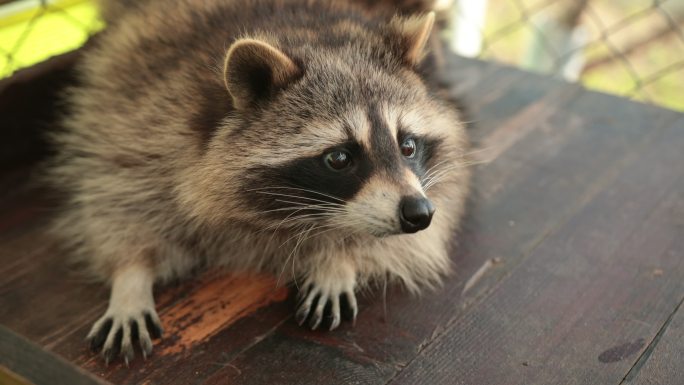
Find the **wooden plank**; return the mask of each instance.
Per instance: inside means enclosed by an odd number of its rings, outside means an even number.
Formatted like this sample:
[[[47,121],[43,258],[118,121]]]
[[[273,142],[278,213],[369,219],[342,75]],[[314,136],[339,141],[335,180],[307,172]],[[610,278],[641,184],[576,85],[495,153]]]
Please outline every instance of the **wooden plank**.
[[[448,88],[448,96],[460,102],[466,113],[465,117],[472,127],[470,134],[473,143],[478,144],[487,134],[496,129],[498,125],[508,118],[549,94],[554,94],[554,90],[560,83],[552,78],[543,78],[531,73],[514,69],[495,63],[463,58],[450,54],[447,58],[448,68],[443,76],[445,82],[444,86]],[[486,123],[482,125],[480,121],[482,116],[486,116]],[[571,88],[565,87],[561,90],[573,92]],[[550,97],[551,102],[558,98]]]
[[[390,287],[386,311],[378,292],[361,299],[362,310],[355,328],[348,325],[333,333],[316,333],[300,330],[289,318],[294,304],[283,300],[284,291],[271,290],[264,279],[246,283],[226,275],[216,281],[211,275],[160,290],[158,297],[160,313],[170,333],[150,361],[135,361],[129,370],[118,363],[107,368],[87,351],[82,339],[91,323],[103,312],[107,297],[106,290],[98,285],[88,285],[68,274],[61,257],[41,230],[49,216],[36,203],[41,193],[30,198],[6,188],[9,199],[1,201],[0,232],[0,271],[6,278],[0,285],[0,308],[13,308],[9,314],[0,314],[0,321],[61,355],[116,383],[196,383],[208,378],[211,383],[227,377],[236,382],[254,383],[280,372],[282,383],[315,382],[334,372],[333,381],[385,382],[420,353],[425,345],[434,344],[473,307],[510,280],[511,273],[547,237],[608,186],[631,159],[640,154],[656,133],[680,115],[582,91],[578,87],[490,64],[461,59],[454,62],[463,72],[451,93],[468,92],[478,125],[473,137],[489,150],[490,164],[478,167],[476,197],[454,260],[459,270],[438,294],[429,293],[418,300]],[[258,290],[243,312],[220,308],[224,293]],[[189,328],[184,327],[193,307],[212,313]],[[501,258],[503,263],[493,264],[476,281],[470,280],[490,258]],[[464,293],[465,283],[473,283]]]
[[[144,363],[140,357],[128,367],[119,362],[107,367],[100,357],[82,348],[77,350],[73,343],[81,343],[90,323],[69,338],[72,344],[63,354],[68,355],[78,351],[78,356],[71,357],[72,361],[114,383],[138,383],[144,381],[157,381],[165,383],[186,383],[201,374],[205,375],[219,369],[221,360],[231,356],[252,345],[260,333],[268,333],[290,313],[278,312],[269,317],[258,312],[261,308],[286,300],[287,288],[276,288],[276,280],[270,277],[209,273],[193,282],[189,282],[181,293],[173,287],[170,294],[176,298],[168,299],[169,293],[162,292],[158,308],[165,334],[163,339],[154,342],[154,355]],[[225,329],[232,331],[229,339],[216,340],[216,334]],[[173,369],[178,361],[188,361],[177,371]],[[216,344],[213,350],[210,343]]]
[[[659,333],[640,358],[621,384],[646,385],[675,384],[684,378],[684,332],[684,298],[677,308],[666,322]],[[684,243],[680,243],[679,250],[684,248]],[[676,253],[678,250],[671,250]]]
[[[606,186],[606,181],[612,178],[649,143],[650,139],[681,115],[660,109],[639,105],[595,93],[579,92],[555,104],[540,105],[528,107],[542,113],[539,120],[531,119],[535,115],[524,109],[518,113],[527,115],[530,130],[523,119],[512,117],[504,124],[492,129],[483,115],[481,126],[491,129],[490,137],[515,137],[491,164],[479,168],[476,180],[477,194],[458,250],[452,258],[458,267],[457,275],[449,280],[438,294],[430,293],[418,299],[408,297],[397,290],[389,290],[386,310],[380,298],[364,301],[355,328],[342,330],[328,334],[308,333],[306,338],[315,343],[331,347],[315,354],[329,354],[339,360],[341,347],[356,345],[367,359],[373,360],[372,368],[403,367],[428,344],[468,311],[469,306],[487,295],[554,229],[562,224]],[[258,375],[257,370],[267,372],[296,370],[316,372],[322,370],[312,364],[320,361],[320,355],[291,361],[285,368],[268,364],[277,361],[277,354],[268,352],[281,344],[281,336],[262,341],[263,346],[246,352],[231,364],[240,370],[241,382]],[[490,258],[501,258],[504,262],[493,267],[467,293],[462,292],[467,281]],[[368,379],[375,375],[381,376],[369,382],[379,383],[390,379],[384,370],[374,370],[361,376],[366,366],[351,360],[349,375]],[[230,367],[216,373],[215,378],[223,375],[235,377],[234,368]],[[264,366],[257,368],[250,365],[253,360],[263,361]],[[290,322],[278,333],[289,334]],[[525,135],[517,136],[517,130],[525,129]],[[611,110],[605,109],[608,102],[612,103]]]
[[[0,379],[4,383],[8,378],[18,381],[24,379],[37,385],[48,384],[92,385],[107,384],[75,366],[33,344],[6,328],[0,325],[0,368],[5,367],[20,377],[7,375],[0,375]]]
[[[523,384],[584,384],[589,383],[618,384],[684,296],[684,229],[674,223],[684,204],[684,169],[670,167],[681,163],[684,144],[683,118],[647,145],[646,149],[629,163],[610,185],[594,198],[566,224],[542,243],[489,298],[451,327],[394,379],[393,383],[428,384],[452,383]],[[657,271],[667,272],[667,279],[656,276]]]
[[[191,371],[186,368],[181,368],[173,366],[168,366],[160,365],[158,373],[159,377],[152,376],[153,379],[166,380],[169,378],[188,380],[186,376],[188,372],[198,373],[192,377],[196,380],[198,376],[211,374],[214,371],[220,369],[219,362],[228,362],[233,358],[231,354],[222,354],[220,359],[214,362],[213,366],[208,366],[203,363],[197,365],[196,369]],[[249,333],[257,333],[254,338],[260,340],[266,338],[265,332],[281,323],[290,316],[292,309],[291,303],[288,307],[279,306],[274,309],[263,309],[262,316],[268,321],[261,330],[260,334],[256,329],[249,329]],[[203,344],[199,350],[202,352],[220,350],[219,342],[211,340]],[[229,336],[233,335],[240,330],[236,330],[232,327],[223,331],[219,332],[219,337],[216,341],[224,341]],[[481,64],[474,61],[468,61],[475,68],[479,68]],[[121,378],[115,376],[113,377],[106,377],[118,382]],[[481,88],[482,96],[494,90],[487,91]],[[496,73],[498,66],[491,66],[491,71]],[[515,82],[511,81],[508,83],[511,88]],[[195,352],[187,352],[192,356]],[[502,86],[501,81],[497,85]],[[519,74],[516,70],[515,74]],[[242,348],[242,345],[237,346]]]
[[[0,384],[7,385],[33,385],[29,381],[10,370],[4,366],[0,365]]]
[[[353,343],[342,346],[337,338],[326,339],[325,332],[315,338],[310,338],[296,325],[291,323],[250,350],[249,354],[223,364],[223,368],[207,379],[204,384],[325,384],[337,383],[342,384],[368,384],[377,383],[377,379],[386,377],[396,370],[391,366],[377,362],[372,356],[368,356],[359,345]]]
[[[91,324],[106,308],[107,290],[99,285],[88,285],[70,271],[56,250],[54,242],[45,235],[42,227],[49,218],[45,210],[31,208],[37,200],[35,192],[29,189],[21,193],[16,193],[4,201],[15,214],[3,216],[7,229],[13,230],[9,236],[5,232],[3,246],[0,250],[0,260],[7,278],[4,286],[0,286],[0,305],[14,308],[13,312],[0,317],[0,321],[45,346],[113,381],[136,381],[151,378],[165,379],[172,375],[175,379],[185,378],[182,374],[196,372],[208,374],[219,367],[198,360],[195,370],[173,366],[172,362],[180,357],[212,352],[220,352],[223,361],[253,343],[253,339],[260,339],[290,316],[291,307],[278,306],[262,311],[256,316],[246,317],[250,322],[240,322],[229,328],[225,325],[217,325],[206,332],[211,334],[221,329],[226,329],[215,338],[211,337],[194,348],[188,349],[181,354],[156,356],[139,371],[130,371],[118,365],[106,368],[87,350],[82,340]],[[190,291],[196,294],[206,290],[207,280],[182,285],[186,290],[176,288],[173,293],[163,292],[159,307],[162,320],[166,319],[166,306],[172,306]],[[174,342],[183,338],[182,332],[165,341]],[[232,343],[235,338],[252,335],[241,342]],[[32,305],[43,305],[43,311],[37,313]],[[229,341],[232,349],[220,350]],[[44,316],[45,312],[53,315],[47,322]],[[497,72],[497,66],[491,66],[492,73]],[[245,287],[233,287],[235,292]],[[22,175],[18,173],[17,178],[22,179]],[[26,192],[32,192],[28,199]],[[261,322],[253,322],[255,317]],[[20,191],[16,188],[8,191]]]
[[[104,311],[104,303],[101,298],[106,298],[106,290],[98,285],[88,284],[70,269],[67,262],[59,252],[54,241],[46,235],[43,220],[35,218],[31,230],[5,241],[0,248],[0,263],[3,267],[2,271],[3,279],[0,283],[0,308],[13,310],[0,313],[0,323],[35,342],[44,345],[75,327],[83,321],[73,322],[83,316],[92,316],[97,312]]]
[[[171,366],[165,358],[157,359],[153,362],[145,365],[144,376],[131,376],[129,372],[122,368],[114,370],[110,369],[105,374],[96,362],[90,361],[87,365],[92,368],[96,368],[109,379],[116,382],[125,381],[151,380],[168,381],[172,379],[179,382],[195,380],[202,376],[208,376],[215,371],[221,369],[221,363],[230,362],[236,352],[248,345],[240,343],[236,344],[230,343],[231,349],[221,351],[222,345],[225,350],[225,341],[230,341],[237,336],[245,334],[253,334],[254,339],[258,340],[265,339],[272,329],[290,317],[292,309],[292,303],[288,306],[277,306],[273,309],[264,309],[259,316],[262,322],[256,322],[257,328],[253,322],[244,323],[219,331],[216,339],[205,341],[199,348],[187,350],[184,355],[191,356],[202,355],[206,352],[217,352],[220,358],[211,360],[207,363],[200,360],[193,360],[192,368]],[[496,72],[497,66],[492,66],[492,72]],[[512,81],[508,83],[511,87],[516,83]],[[502,81],[496,82],[501,86]],[[513,74],[518,75],[518,70]],[[540,97],[544,93],[538,93]]]
[[[207,358],[180,367],[175,377],[178,381],[186,375],[217,370],[216,357],[229,357],[254,343],[254,339],[270,331],[290,315],[292,305],[268,307],[271,302],[283,301],[288,293],[285,288],[276,288],[274,279],[262,277],[249,278],[209,272],[203,276],[157,290],[158,309],[167,332],[165,339],[155,345],[155,355],[144,364],[140,359],[132,364],[131,370],[117,363],[106,368],[100,358],[88,350],[83,339],[91,325],[105,311],[108,295],[106,286],[86,282],[71,269],[57,245],[44,231],[49,215],[37,216],[12,224],[12,231],[3,233],[0,239],[0,273],[4,277],[0,284],[0,308],[13,310],[9,312],[0,312],[0,323],[101,376],[117,383],[127,381],[138,383],[148,378],[164,380],[179,358],[197,356]],[[17,210],[30,204],[18,196],[8,202],[9,206],[18,202]],[[213,336],[222,329],[231,330],[220,337]],[[213,350],[205,345],[208,341],[214,341]],[[269,309],[266,313],[259,311],[262,306]]]
[[[284,301],[262,308],[255,312],[238,320],[229,327],[221,329],[218,333],[202,343],[180,354],[163,356],[158,361],[156,356],[145,363],[136,362],[132,371],[120,368],[113,374],[109,376],[113,382],[122,383],[139,383],[146,381],[153,383],[177,384],[200,383],[222,368],[229,366],[231,361],[238,355],[247,350],[272,334],[274,330],[290,317],[294,304],[290,301]]]

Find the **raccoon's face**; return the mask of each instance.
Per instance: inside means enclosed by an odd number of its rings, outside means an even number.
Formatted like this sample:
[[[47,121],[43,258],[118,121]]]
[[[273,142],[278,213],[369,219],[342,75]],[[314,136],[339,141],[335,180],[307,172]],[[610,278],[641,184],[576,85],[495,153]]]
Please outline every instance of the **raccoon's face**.
[[[341,59],[345,54],[361,56],[358,52],[318,52],[305,63],[297,64],[284,53],[263,41],[243,39],[231,46],[226,62],[226,83],[241,114],[239,127],[227,135],[241,159],[240,184],[237,194],[243,218],[269,228],[290,229],[297,228],[310,232],[364,233],[379,236],[416,232],[428,228],[437,209],[441,209],[427,191],[431,184],[447,177],[433,171],[454,162],[459,153],[460,138],[457,117],[432,98],[416,74],[400,64],[390,69],[368,62],[357,63]]]

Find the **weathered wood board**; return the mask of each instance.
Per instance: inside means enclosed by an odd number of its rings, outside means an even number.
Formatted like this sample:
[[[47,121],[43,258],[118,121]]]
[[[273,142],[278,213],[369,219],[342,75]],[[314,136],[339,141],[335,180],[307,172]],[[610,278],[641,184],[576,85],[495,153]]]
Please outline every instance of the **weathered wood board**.
[[[584,90],[579,86],[490,63],[448,56],[446,81],[452,94],[467,102],[474,125],[472,135],[482,164],[475,166],[475,190],[463,231],[454,237],[455,247],[452,259],[457,271],[438,291],[414,298],[397,288],[376,291],[360,299],[361,310],[355,326],[345,324],[335,332],[312,332],[298,328],[292,318],[293,300],[273,277],[232,275],[228,272],[207,272],[194,279],[157,289],[156,297],[166,334],[148,361],[136,360],[128,367],[116,362],[107,367],[88,351],[83,339],[92,322],[106,309],[107,289],[78,278],[65,263],[66,255],[45,231],[56,199],[35,180],[36,162],[49,152],[39,134],[55,123],[55,93],[69,80],[74,53],[0,83],[0,112],[4,118],[0,133],[3,151],[0,184],[0,320],[0,365],[7,366],[14,354],[7,342],[20,335],[18,344],[54,364],[45,368],[74,365],[68,373],[92,381],[87,372],[112,383],[300,384],[304,383],[509,384],[677,384],[684,376],[684,317],[681,304],[684,299],[684,114]],[[13,363],[12,371],[32,381],[42,381],[23,373],[39,368]]]

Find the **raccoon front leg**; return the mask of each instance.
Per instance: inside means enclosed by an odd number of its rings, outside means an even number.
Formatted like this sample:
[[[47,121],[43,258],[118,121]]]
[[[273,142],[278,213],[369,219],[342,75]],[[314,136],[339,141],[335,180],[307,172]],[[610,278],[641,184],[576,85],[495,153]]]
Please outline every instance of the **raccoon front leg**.
[[[134,352],[133,343],[137,338],[144,358],[152,352],[152,339],[160,338],[162,333],[160,320],[156,312],[152,289],[154,281],[154,277],[149,267],[139,264],[133,264],[121,268],[115,271],[112,283],[109,305],[107,311],[92,327],[87,337],[92,350],[97,351],[102,350],[102,354],[107,364],[120,354],[127,363],[134,358]]]
[[[324,323],[332,331],[339,326],[343,318],[347,320],[354,321],[358,312],[355,294],[356,282],[356,272],[352,266],[339,262],[336,266],[329,266],[323,269],[319,267],[314,271],[309,273],[302,289],[299,293],[299,302],[295,317],[297,322],[301,326],[307,323],[308,327],[315,330]]]

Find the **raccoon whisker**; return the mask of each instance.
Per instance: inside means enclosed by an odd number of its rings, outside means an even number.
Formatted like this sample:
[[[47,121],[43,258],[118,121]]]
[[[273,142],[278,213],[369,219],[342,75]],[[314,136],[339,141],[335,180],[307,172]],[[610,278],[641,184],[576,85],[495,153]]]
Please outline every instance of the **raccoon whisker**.
[[[427,177],[433,172],[440,166],[446,163],[451,161],[451,159],[445,159],[447,160],[443,160],[435,164],[425,171],[425,177]]]
[[[300,210],[306,209],[308,207],[313,205],[295,203],[298,204],[295,206],[285,207],[273,209],[265,210],[261,211],[261,213],[266,213],[283,211]],[[318,208],[319,207],[314,207],[315,209],[320,210],[326,210],[328,209],[324,207]],[[278,201],[281,202],[285,202],[283,201]]]
[[[293,276],[293,281],[298,290],[299,286],[296,280],[295,267],[294,265],[296,253],[304,239],[305,234],[311,231],[315,228],[315,224],[299,232],[295,236],[297,237],[297,241],[294,247],[288,256],[283,264],[283,267],[278,277],[277,281],[276,286],[280,286],[280,281],[291,257],[292,258],[293,264],[293,270],[292,268]],[[287,242],[294,238],[292,237],[285,242]]]
[[[435,183],[436,183],[437,178],[433,177],[428,180],[423,181],[422,184],[424,192],[425,192]]]
[[[260,234],[275,227],[274,231],[269,239],[269,243],[272,241],[279,227],[284,223],[288,222],[291,217],[301,211],[309,209],[311,205],[304,205],[298,204],[295,206],[277,209],[261,211],[263,213],[277,211],[292,211],[276,225],[271,225],[264,228],[256,232]],[[316,214],[320,214],[325,213],[327,209],[323,209],[321,213],[313,213]],[[302,215],[311,215],[306,213]],[[299,216],[293,217],[298,218]]]
[[[305,239],[306,235],[316,227],[313,225],[308,228],[298,233],[298,238],[296,243],[294,247],[287,257],[285,262],[283,265],[283,270],[280,275],[282,276],[290,258],[292,259],[292,274],[293,282],[299,291],[299,286],[296,279],[296,275],[295,262],[297,254],[301,245]],[[279,275],[279,280],[281,278]]]
[[[307,214],[290,217],[289,216],[282,220],[277,226],[273,225],[266,227],[266,229],[270,229],[274,227],[276,227],[276,231],[280,225],[291,222],[296,221],[300,221],[304,222],[305,219],[314,218],[323,218],[330,217],[332,213],[315,213],[313,214]]]
[[[423,183],[428,180],[434,177],[435,174],[439,172],[441,168],[439,167],[452,160],[446,160],[439,162],[428,169],[425,173],[425,174],[423,178]]]
[[[427,173],[423,180],[426,181],[430,180],[434,178],[445,170],[451,168],[449,167],[445,167],[441,168],[437,168],[433,170],[428,174]]]
[[[490,160],[469,160],[471,161],[463,162],[459,163],[460,166],[465,167],[469,167],[483,164],[487,164],[490,163]]]
[[[317,237],[321,235],[335,230],[339,231],[341,230],[346,232],[350,228],[346,226],[341,226],[334,224],[327,224],[321,225],[309,228],[312,230],[305,233],[304,241]],[[337,239],[337,241],[342,241],[350,237],[359,232],[359,230],[352,231],[342,239]],[[311,234],[311,231],[317,230],[321,230],[322,229],[324,230]],[[352,223],[347,225],[353,225]],[[360,225],[360,222],[357,224]]]
[[[288,238],[283,242],[279,245],[279,249],[280,248],[284,246],[291,241],[295,239],[299,239],[299,238],[303,232],[304,232],[309,228],[317,225],[313,224],[312,224],[308,226],[310,227],[305,227],[305,229],[298,232],[294,235],[293,235]]]
[[[449,177],[448,172],[453,170],[445,170],[445,171],[437,175],[436,175],[429,181],[425,184],[424,189],[426,191],[430,188],[439,183],[440,183]]]
[[[298,291],[300,290],[297,280],[296,269],[295,264],[298,251],[299,250],[299,246],[303,240],[306,234],[311,231],[314,227],[313,226],[309,228],[306,233],[302,233],[295,246],[295,247],[291,253],[292,255],[292,277],[294,284]],[[287,258],[283,266],[283,272],[285,271],[284,270],[287,265]],[[288,259],[290,258],[288,255]]]
[[[269,240],[269,244],[277,232],[278,228],[289,218],[293,215],[300,211],[305,210],[302,208],[300,208],[287,215],[287,216],[276,225],[274,230]],[[266,227],[260,231],[258,232],[260,233],[264,232],[273,228],[273,225]]]
[[[449,166],[451,167],[446,167],[436,171],[433,175],[433,177],[436,177],[445,173],[455,170],[467,168],[476,163],[459,163],[457,164]]]
[[[476,119],[473,119],[469,120],[464,120],[459,122],[463,125],[470,125],[475,123],[479,123],[480,121]]]
[[[437,179],[437,178],[435,179],[430,181],[430,183],[426,184],[424,187],[424,191],[427,192],[430,188],[439,183],[442,181],[442,178]]]
[[[311,214],[304,214],[293,217],[292,216],[298,212],[303,210],[306,208],[302,208],[294,211],[287,216],[276,225],[268,226],[258,232],[261,233],[274,228],[274,229],[268,242],[270,244],[275,236],[275,235],[282,224],[297,220],[299,220],[311,217],[320,217],[324,219],[332,214],[324,212]],[[284,243],[286,243],[291,239],[287,239]]]
[[[255,193],[260,194],[271,195],[287,197],[301,199],[305,199],[309,201],[319,202],[324,203],[328,203],[342,206],[342,204],[335,202],[325,201],[321,199],[319,199],[297,195],[279,193],[268,191],[258,191]]]
[[[309,197],[306,197],[294,195],[278,193],[263,191],[257,191],[257,193],[261,194],[277,196],[288,197],[298,199],[302,199],[310,201],[318,202],[326,204],[341,206],[345,206],[339,203],[326,201]]]
[[[312,236],[307,237],[307,239],[313,238],[320,235],[330,231],[340,229],[336,226],[335,226],[322,231],[316,233],[311,235]],[[318,229],[320,229],[320,227],[315,228]]]
[[[276,225],[271,225],[266,227],[258,232],[259,234],[271,229],[274,229],[269,239],[268,243],[272,242],[272,241],[281,225],[290,222],[304,219],[309,218],[315,218],[319,217],[324,219],[338,213],[329,209],[322,209],[321,212],[315,213],[306,213],[292,217],[297,213],[304,210],[311,209],[311,205],[298,205],[298,206],[286,208],[285,209],[294,211],[288,215]],[[291,239],[287,239],[283,244],[288,242]]]
[[[500,152],[501,149],[500,146],[495,146],[491,145],[491,146],[484,147],[472,150],[462,155],[462,158],[471,161],[471,160],[475,162],[475,164],[485,164],[490,163],[496,158],[496,154]]]
[[[288,211],[293,210],[292,213],[288,214],[281,222],[276,225],[275,224],[276,229],[273,233],[274,235],[277,230],[281,223],[289,218],[293,215],[300,211],[304,210],[304,208],[290,207],[286,208],[262,211],[262,213],[264,213],[276,211]],[[270,230],[274,225],[270,225],[256,232],[258,234],[260,234],[266,231],[266,230]],[[271,237],[271,241],[272,239],[274,237]]]
[[[444,171],[449,170],[456,168],[462,168],[469,167],[474,165],[485,164],[489,162],[485,160],[471,160],[463,162],[459,162],[451,167],[440,168],[438,167],[453,160],[444,160],[434,165],[427,170],[423,178],[423,183],[433,178]],[[478,151],[485,151],[486,149],[478,150],[470,153],[466,155],[472,154]]]
[[[299,205],[300,207],[304,207],[312,209],[328,210],[329,211],[344,212],[345,210],[339,207],[326,204],[310,204],[298,202],[289,201],[280,199],[275,199],[276,202],[293,204],[295,205]]]
[[[331,225],[321,225],[317,226],[313,225],[304,232],[299,233],[303,234],[298,241],[293,250],[292,255],[292,271],[293,281],[298,290],[300,289],[296,279],[296,270],[295,265],[297,254],[299,250],[301,244],[307,240],[321,233],[318,233],[313,235],[309,235],[311,231],[320,229],[325,227],[329,227]],[[284,268],[287,264],[287,259],[284,266]]]
[[[338,243],[342,243],[352,237],[360,233],[361,232],[360,229],[357,228],[357,229],[350,232],[345,236],[341,238],[338,242]]]
[[[274,238],[281,224],[291,216],[301,210],[297,210],[287,216],[280,222],[278,224],[270,235],[268,242],[269,246],[274,239]],[[265,231],[270,229],[270,226],[265,228],[258,232],[259,234],[265,232]]]
[[[342,229],[342,227],[338,225],[329,223],[321,224],[312,223],[312,224],[308,226],[313,226],[317,229],[326,228],[333,228]],[[279,247],[282,247],[286,244],[299,236],[302,232],[301,230],[300,232],[290,237],[283,242]]]
[[[327,194],[317,191],[309,189],[300,188],[294,187],[286,187],[286,188],[295,190],[300,191],[307,192],[323,196],[337,201],[343,203],[341,204],[346,204],[346,203],[343,199]]]
[[[248,191],[257,191],[261,190],[280,189],[287,189],[300,191],[312,193],[327,197],[328,198],[336,200],[340,202],[345,203],[345,201],[344,200],[334,196],[313,190],[298,187],[276,186],[274,187],[267,187],[251,189],[245,190]]]
[[[449,170],[439,170],[441,171],[434,174],[424,185],[424,190],[426,191],[431,187],[438,183],[439,183],[444,180],[448,173],[452,169],[447,169]]]
[[[354,221],[346,222],[344,226],[337,226],[337,229],[345,233],[341,238],[336,239],[336,243],[343,243],[347,240],[355,236],[364,232],[363,228],[363,224],[360,220]],[[318,237],[321,233],[313,235]]]
[[[470,166],[470,164],[464,164],[460,163],[450,167],[446,167],[435,171],[428,177],[423,179],[422,183],[423,185],[423,189],[427,191],[431,187],[437,183],[441,182],[446,177],[448,173],[455,170],[460,169],[466,168]]]
[[[266,213],[282,211],[297,210],[301,210],[301,208],[297,207],[284,207],[286,208],[281,208],[266,210],[260,212],[262,213]]]
[[[343,230],[344,228],[340,226],[331,224],[327,225],[323,225],[313,228],[317,230],[325,228],[327,229],[313,234],[307,237],[306,239],[310,239],[328,232],[335,230]]]
[[[484,152],[490,151],[497,148],[497,146],[486,146],[488,147],[484,147],[473,149],[467,152],[462,156],[466,157],[470,157],[470,156]]]

